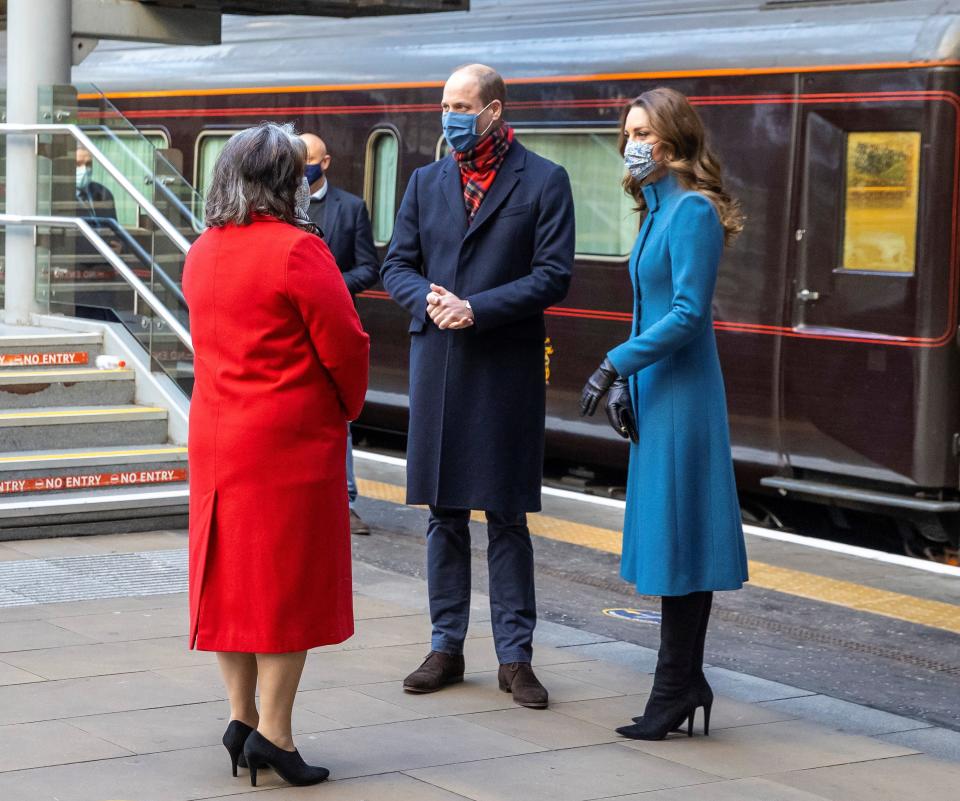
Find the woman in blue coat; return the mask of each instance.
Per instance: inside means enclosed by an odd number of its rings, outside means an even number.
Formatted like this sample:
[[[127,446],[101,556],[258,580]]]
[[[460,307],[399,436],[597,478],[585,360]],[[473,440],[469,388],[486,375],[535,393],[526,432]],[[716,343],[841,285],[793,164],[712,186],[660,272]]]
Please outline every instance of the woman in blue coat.
[[[724,388],[712,323],[711,303],[723,248],[743,229],[739,205],[724,192],[718,161],[706,143],[702,121],[685,96],[671,89],[659,88],[644,93],[625,108],[621,116],[623,152],[628,173],[623,185],[645,215],[629,264],[634,291],[634,317],[631,338],[610,351],[584,388],[580,412],[591,415],[605,394],[608,419],[620,435],[631,439],[621,573],[641,594],[662,596],[661,642],[654,683],[644,714],[617,732],[633,739],[661,739],[687,721],[690,735],[696,707],[704,707],[704,734],[708,734],[713,695],[702,671],[704,643],[713,591],[739,589],[747,578],[747,564],[731,456]]]

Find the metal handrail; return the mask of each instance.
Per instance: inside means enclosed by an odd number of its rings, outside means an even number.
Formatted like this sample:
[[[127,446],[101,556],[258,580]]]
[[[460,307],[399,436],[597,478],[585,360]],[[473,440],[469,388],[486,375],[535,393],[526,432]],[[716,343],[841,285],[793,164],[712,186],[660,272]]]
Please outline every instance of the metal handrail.
[[[105,227],[110,229],[133,253],[140,262],[152,270],[166,289],[170,292],[185,306],[187,305],[186,299],[179,286],[126,229],[116,219],[109,217],[93,216],[83,218],[96,227]]]
[[[190,352],[194,353],[192,338],[188,330],[174,317],[166,306],[153,292],[110,247],[106,242],[85,219],[78,217],[63,217],[40,215],[20,215],[2,213],[0,217],[0,227],[18,225],[34,227],[45,226],[53,228],[74,228],[80,231],[95,248],[127,282],[147,304],[169,327]]]
[[[31,135],[51,134],[56,135],[71,134],[90,154],[144,210],[150,218],[174,243],[185,254],[189,251],[190,243],[179,231],[146,197],[104,154],[87,134],[77,125],[68,123],[58,124],[34,124],[0,123],[0,135],[14,134]],[[71,219],[69,218],[52,218],[56,219]]]

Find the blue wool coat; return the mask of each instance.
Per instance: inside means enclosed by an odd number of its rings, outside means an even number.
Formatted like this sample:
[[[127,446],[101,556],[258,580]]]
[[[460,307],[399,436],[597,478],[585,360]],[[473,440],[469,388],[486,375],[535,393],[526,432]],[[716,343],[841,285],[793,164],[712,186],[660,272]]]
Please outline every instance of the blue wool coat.
[[[411,315],[407,503],[511,513],[539,511],[544,449],[545,388],[543,311],[566,296],[573,266],[575,229],[571,188],[565,169],[531,152],[514,141],[473,222],[468,225],[459,168],[452,155],[414,171],[400,206],[390,247],[380,272],[384,287]],[[476,323],[468,329],[440,331],[428,318],[426,299],[432,281],[471,302]]]
[[[711,304],[723,247],[723,229],[713,204],[703,194],[683,189],[672,173],[643,189],[649,209],[630,258],[630,273],[634,288],[634,316],[632,337],[607,354],[621,376],[628,376],[639,428],[639,444],[631,445],[621,575],[635,584],[640,594],[676,596],[698,591],[739,589],[747,578],[747,563],[733,470],[724,388],[712,322]]]

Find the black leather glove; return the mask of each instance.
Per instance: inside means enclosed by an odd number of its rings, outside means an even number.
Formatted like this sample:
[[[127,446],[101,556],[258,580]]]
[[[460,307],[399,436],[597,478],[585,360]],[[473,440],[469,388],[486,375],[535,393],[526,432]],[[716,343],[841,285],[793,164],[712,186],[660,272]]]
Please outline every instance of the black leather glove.
[[[630,396],[628,380],[618,376],[610,388],[606,406],[606,411],[609,422],[615,431],[624,438],[628,438],[636,445],[639,441],[636,419]]]
[[[592,416],[601,400],[618,377],[616,370],[608,358],[605,358],[598,369],[591,375],[583,389],[580,404],[580,416]]]

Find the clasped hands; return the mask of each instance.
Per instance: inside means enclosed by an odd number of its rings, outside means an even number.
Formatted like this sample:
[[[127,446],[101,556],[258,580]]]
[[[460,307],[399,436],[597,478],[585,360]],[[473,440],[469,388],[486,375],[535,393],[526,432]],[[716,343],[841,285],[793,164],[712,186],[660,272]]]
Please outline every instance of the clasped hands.
[[[440,285],[430,283],[430,291],[426,296],[428,314],[433,323],[442,330],[449,329],[463,329],[474,325],[474,316],[472,311],[464,301]]]
[[[598,369],[591,375],[583,389],[580,404],[580,416],[592,416],[603,397],[607,394],[606,412],[610,425],[621,437],[630,439],[636,445],[639,439],[635,415],[630,397],[629,388],[627,379],[620,377],[609,358],[605,358]]]

